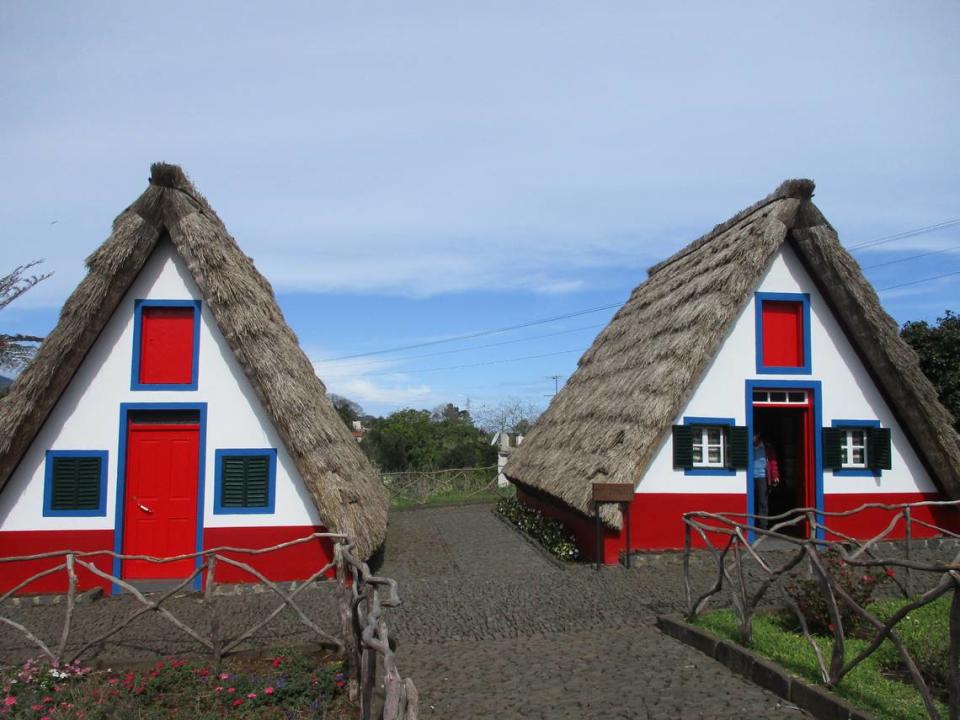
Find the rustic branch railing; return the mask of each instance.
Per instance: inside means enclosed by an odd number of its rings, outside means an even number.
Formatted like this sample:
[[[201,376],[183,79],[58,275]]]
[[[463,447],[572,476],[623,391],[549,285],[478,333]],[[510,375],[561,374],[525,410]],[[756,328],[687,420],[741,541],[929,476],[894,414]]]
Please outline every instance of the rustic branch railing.
[[[943,538],[960,540],[960,533],[916,517],[920,508],[952,512],[960,511],[960,501],[932,501],[907,504],[869,503],[848,512],[826,512],[804,507],[772,517],[733,513],[692,512],[684,514],[685,543],[683,561],[688,620],[694,620],[727,585],[738,624],[738,639],[747,646],[751,642],[753,617],[771,589],[776,588],[785,606],[794,614],[806,640],[814,654],[824,684],[833,687],[888,640],[894,645],[913,683],[921,697],[929,717],[938,720],[942,716],[915,659],[905,647],[895,628],[910,612],[931,603],[945,594],[953,592],[949,623],[950,663],[948,684],[950,720],[960,720],[960,670],[956,661],[960,656],[960,552],[950,559],[916,559],[916,528]],[[856,601],[831,572],[821,553],[833,549],[847,565],[867,569],[904,570],[905,582],[893,578],[902,596],[910,601],[884,623]],[[826,659],[811,632],[808,619],[782,582],[789,574],[800,569],[805,560],[808,574],[818,582],[829,615],[832,638],[831,658]],[[826,524],[831,519],[852,517],[867,511],[886,511],[893,515],[883,530],[867,540],[857,539]],[[717,578],[710,588],[694,598],[690,572],[690,560],[695,537],[700,540],[716,564]],[[846,635],[841,607],[849,609],[875,631],[867,647],[850,660],[845,660],[844,649]],[[915,572],[937,577],[937,583],[914,598]],[[777,549],[787,555],[778,565],[758,551]],[[759,581],[751,588],[746,563],[759,570]],[[889,542],[902,521],[904,530],[902,542]],[[900,555],[890,551],[901,547]]]
[[[497,487],[498,468],[495,465],[475,468],[461,468],[433,471],[418,471],[387,473],[381,474],[381,478],[393,504],[424,504],[429,498],[443,493],[458,492],[467,497],[485,494],[501,494],[502,490]]]
[[[385,673],[386,700],[382,717],[386,720],[414,720],[417,716],[417,692],[412,680],[400,678],[382,609],[400,605],[396,581],[371,575],[367,564],[354,557],[347,535],[332,533],[313,533],[302,538],[259,549],[223,546],[195,553],[166,557],[121,554],[111,551],[62,551],[0,558],[0,568],[13,563],[63,559],[59,563],[25,579],[0,596],[0,606],[37,581],[64,571],[67,581],[64,622],[56,645],[46,642],[25,625],[1,614],[0,622],[18,631],[54,665],[70,664],[129,626],[138,618],[148,613],[157,613],[204,648],[217,666],[288,607],[313,634],[321,645],[346,655],[352,700],[360,700],[362,720],[370,720],[373,712],[373,692],[376,685],[376,657],[382,657]],[[216,588],[216,569],[220,564],[241,570],[280,597],[281,603],[256,623],[231,637],[226,637],[221,627]],[[134,597],[140,605],[110,627],[68,652],[75,624],[79,583],[77,573],[79,567],[122,589]],[[288,593],[250,564],[226,555],[257,556],[305,544],[333,542],[334,559],[318,569]],[[170,589],[148,596],[127,581],[101,569],[92,560],[97,557],[123,561],[138,560],[160,565],[194,559],[194,570]],[[297,603],[297,597],[307,588],[335,570],[339,620],[342,639],[323,630]],[[187,625],[164,604],[191,586],[199,575],[202,579],[202,596],[210,621],[206,631]]]

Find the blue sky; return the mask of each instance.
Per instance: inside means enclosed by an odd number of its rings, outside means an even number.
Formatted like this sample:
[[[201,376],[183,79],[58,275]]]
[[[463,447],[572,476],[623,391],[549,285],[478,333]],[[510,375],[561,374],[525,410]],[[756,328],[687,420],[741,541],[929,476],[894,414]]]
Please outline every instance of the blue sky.
[[[112,219],[144,189],[152,160],[181,163],[273,285],[284,312],[328,386],[377,414],[400,407],[492,403],[509,396],[544,405],[553,389],[552,374],[565,379],[612,309],[460,342],[330,363],[331,358],[456,336],[621,303],[653,263],[765,194],[788,176],[816,179],[818,204],[849,245],[960,217],[960,142],[960,56],[954,43],[960,5],[951,2],[747,3],[418,2],[404,3],[37,3],[8,1],[0,5],[0,207],[5,258],[10,266],[42,256],[56,275],[3,312],[4,329],[42,333],[54,326],[59,307],[83,274],[82,260],[108,236]],[[857,256],[878,288],[960,270],[960,224],[859,251]],[[881,292],[886,309],[899,321],[935,318],[956,303],[960,275]]]

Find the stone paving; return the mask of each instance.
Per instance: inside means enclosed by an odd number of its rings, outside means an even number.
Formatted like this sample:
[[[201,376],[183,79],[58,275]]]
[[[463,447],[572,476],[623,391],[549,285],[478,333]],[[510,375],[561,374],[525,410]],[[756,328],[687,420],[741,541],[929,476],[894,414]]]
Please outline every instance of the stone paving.
[[[404,607],[391,611],[389,623],[399,641],[398,658],[402,672],[414,678],[422,699],[420,714],[426,718],[803,718],[799,709],[742,679],[700,653],[660,633],[653,625],[657,613],[680,611],[684,595],[679,554],[650,557],[630,571],[610,566],[597,573],[591,565],[557,567],[491,513],[488,505],[397,512],[392,515],[381,573],[398,580]],[[696,563],[702,583],[713,579],[705,556]]]

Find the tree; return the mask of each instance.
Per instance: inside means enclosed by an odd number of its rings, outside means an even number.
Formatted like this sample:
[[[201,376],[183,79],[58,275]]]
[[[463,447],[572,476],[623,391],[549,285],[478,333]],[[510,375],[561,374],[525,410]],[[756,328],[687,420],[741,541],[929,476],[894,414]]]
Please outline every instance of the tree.
[[[13,370],[17,370],[29,362],[43,338],[39,336],[19,334],[8,335],[0,333],[0,368]],[[50,277],[53,273],[47,273],[39,275],[25,275],[26,271],[43,261],[38,260],[17,267],[9,274],[0,278],[0,311],[40,282]]]
[[[334,408],[347,427],[352,430],[354,421],[361,419],[364,413],[362,407],[357,403],[345,397],[332,393],[331,392],[328,396]]]
[[[911,321],[904,324],[901,330],[901,337],[912,346],[919,356],[921,368],[937,390],[941,402],[954,416],[954,428],[960,431],[960,317],[954,311],[946,310],[944,316],[938,318],[936,326],[931,326],[925,321]]]
[[[533,404],[518,398],[506,398],[495,404],[483,405],[476,411],[476,421],[479,427],[489,433],[504,432],[524,434],[540,414],[540,410]]]
[[[496,463],[496,449],[490,446],[487,436],[471,422],[468,414],[450,403],[433,411],[408,409],[395,412],[385,418],[371,419],[367,433],[361,446],[369,459],[386,472],[433,470],[466,467],[484,467]]]

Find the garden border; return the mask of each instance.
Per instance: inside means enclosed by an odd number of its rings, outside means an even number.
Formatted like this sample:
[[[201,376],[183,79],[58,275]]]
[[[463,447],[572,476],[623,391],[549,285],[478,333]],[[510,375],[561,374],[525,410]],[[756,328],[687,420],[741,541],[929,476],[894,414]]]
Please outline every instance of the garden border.
[[[568,569],[568,564],[556,557],[545,548],[535,539],[499,513],[494,505],[490,512],[502,523],[512,530],[529,544],[542,556],[553,565],[557,568],[566,572]],[[578,563],[574,562],[569,564],[575,565]]]
[[[690,646],[719,662],[735,673],[795,704],[820,720],[875,720],[875,716],[838,697],[822,686],[813,685],[790,673],[779,665],[740,646],[672,616],[662,615],[657,617],[657,625],[661,632]]]

